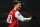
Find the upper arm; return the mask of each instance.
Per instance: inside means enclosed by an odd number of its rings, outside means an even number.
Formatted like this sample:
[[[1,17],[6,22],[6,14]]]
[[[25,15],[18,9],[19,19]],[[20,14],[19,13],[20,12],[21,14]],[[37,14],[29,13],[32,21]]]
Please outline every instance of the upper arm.
[[[15,14],[15,16],[18,20],[23,21],[24,19],[23,20],[24,17],[17,11]]]

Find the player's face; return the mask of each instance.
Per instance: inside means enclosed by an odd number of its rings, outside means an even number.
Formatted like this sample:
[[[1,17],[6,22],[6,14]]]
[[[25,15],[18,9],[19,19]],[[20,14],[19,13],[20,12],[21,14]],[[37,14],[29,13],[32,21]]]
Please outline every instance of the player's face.
[[[21,5],[21,3],[18,3],[16,6],[18,11],[19,9],[20,11]]]

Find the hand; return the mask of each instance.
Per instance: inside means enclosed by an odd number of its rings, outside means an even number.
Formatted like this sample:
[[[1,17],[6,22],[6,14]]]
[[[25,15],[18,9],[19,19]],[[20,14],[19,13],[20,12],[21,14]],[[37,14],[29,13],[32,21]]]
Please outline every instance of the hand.
[[[37,19],[37,16],[34,15],[30,18],[33,20]]]

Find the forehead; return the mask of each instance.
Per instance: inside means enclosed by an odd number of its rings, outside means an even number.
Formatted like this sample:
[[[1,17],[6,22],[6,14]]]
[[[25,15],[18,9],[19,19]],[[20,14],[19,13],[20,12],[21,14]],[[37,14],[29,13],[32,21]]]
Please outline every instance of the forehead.
[[[17,3],[17,5],[21,5],[21,3]]]

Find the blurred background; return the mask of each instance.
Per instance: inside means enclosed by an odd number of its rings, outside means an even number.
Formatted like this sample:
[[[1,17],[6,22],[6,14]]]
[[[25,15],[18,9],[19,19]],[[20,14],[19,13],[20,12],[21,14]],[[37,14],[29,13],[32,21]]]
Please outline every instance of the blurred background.
[[[27,22],[23,22],[19,21],[19,27],[40,27],[40,0],[19,0],[17,1],[21,1],[22,5],[20,12],[24,17],[31,17],[29,16],[35,15],[35,18],[37,15],[37,19]],[[10,24],[6,23],[6,20],[10,11],[13,9],[13,4],[14,0],[0,0],[0,27],[9,27],[7,26]]]

